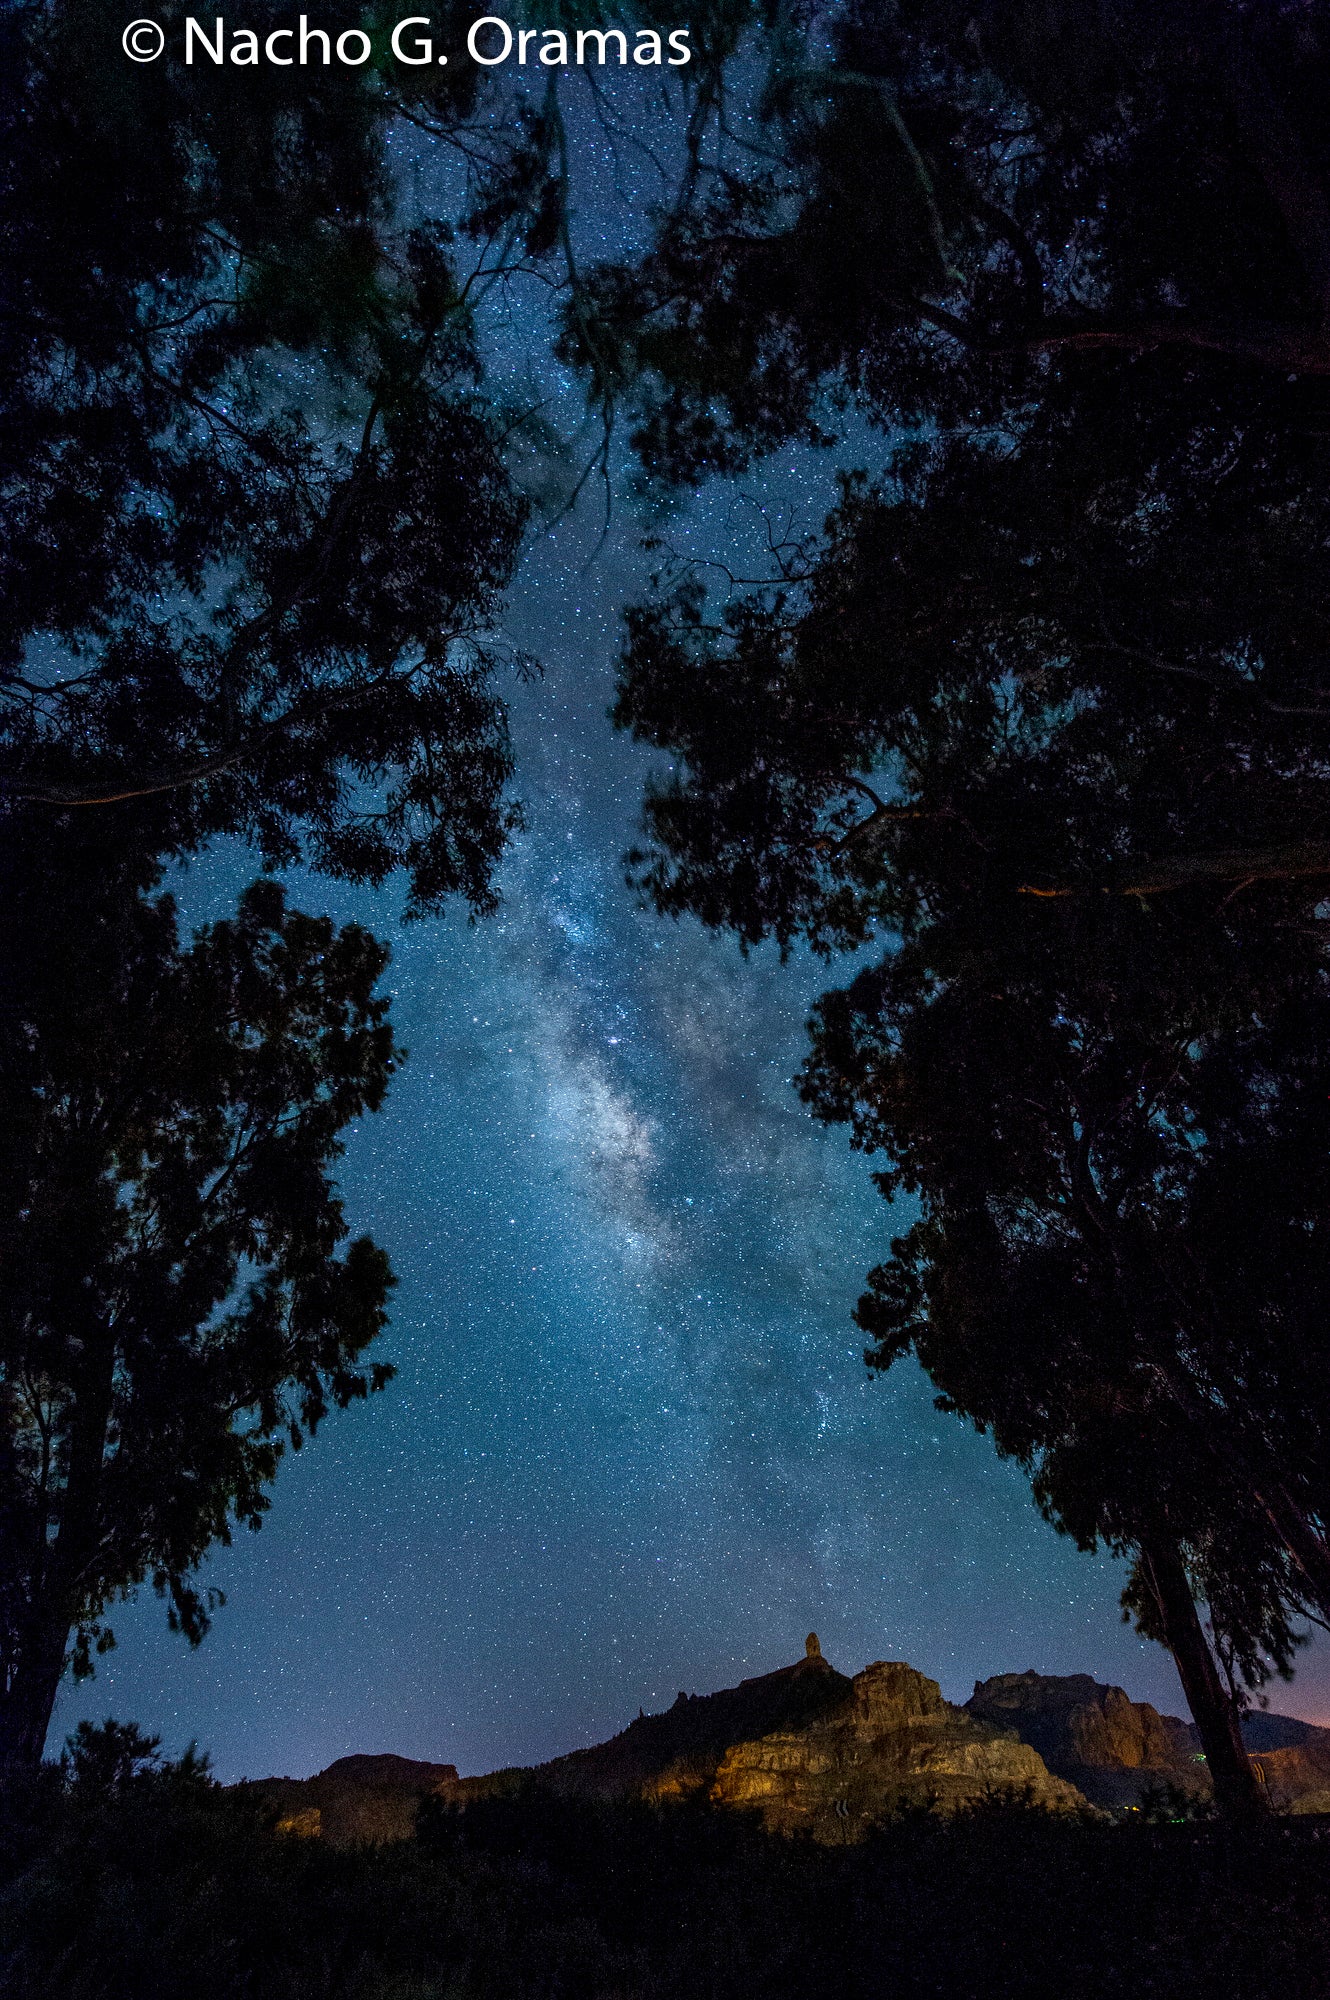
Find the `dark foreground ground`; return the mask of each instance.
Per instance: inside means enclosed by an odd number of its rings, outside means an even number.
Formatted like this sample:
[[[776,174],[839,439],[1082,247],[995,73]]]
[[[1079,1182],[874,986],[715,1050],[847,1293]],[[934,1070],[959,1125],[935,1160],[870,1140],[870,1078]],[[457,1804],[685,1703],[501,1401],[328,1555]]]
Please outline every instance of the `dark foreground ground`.
[[[51,1774],[0,1795],[0,1992],[9,2000],[250,2000],[694,2000],[925,2000],[1096,2000],[1100,1997],[1330,1996],[1330,1822],[1283,1821],[1249,1833],[1160,1815],[1118,1824],[1069,1820],[996,1804],[949,1823],[921,1814],[891,1823],[860,1847],[821,1849],[768,1838],[738,1819],[684,1806],[658,1811],[518,1798],[481,1802],[462,1816],[426,1804],[416,1838],[380,1848],[344,1848],[269,1830],[255,1801],[222,1792],[189,1767],[124,1778]]]

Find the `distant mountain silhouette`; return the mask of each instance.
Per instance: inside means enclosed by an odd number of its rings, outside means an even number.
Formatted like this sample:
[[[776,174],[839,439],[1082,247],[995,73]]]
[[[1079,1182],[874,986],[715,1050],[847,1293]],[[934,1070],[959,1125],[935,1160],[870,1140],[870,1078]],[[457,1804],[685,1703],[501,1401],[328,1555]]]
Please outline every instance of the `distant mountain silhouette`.
[[[405,1839],[413,1833],[417,1806],[421,1796],[454,1788],[458,1782],[457,1767],[385,1754],[354,1754],[339,1759],[314,1777],[306,1780],[278,1777],[245,1783],[235,1788],[257,1798],[270,1808],[277,1828],[294,1835],[320,1836],[337,1845]]]
[[[1242,1730],[1245,1743],[1251,1752],[1270,1752],[1293,1748],[1324,1747],[1330,1740],[1330,1731],[1302,1720],[1268,1712],[1252,1711],[1243,1718]]]

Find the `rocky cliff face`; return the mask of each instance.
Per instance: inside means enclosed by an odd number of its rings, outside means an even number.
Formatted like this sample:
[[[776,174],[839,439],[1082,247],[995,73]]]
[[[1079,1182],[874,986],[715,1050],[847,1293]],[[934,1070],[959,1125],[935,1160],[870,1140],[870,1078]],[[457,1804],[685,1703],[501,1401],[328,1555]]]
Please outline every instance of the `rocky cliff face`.
[[[1267,1786],[1272,1805],[1278,1810],[1297,1814],[1330,1813],[1330,1730],[1296,1719],[1254,1711],[1244,1719],[1243,1735],[1257,1769]]]
[[[663,1802],[695,1797],[760,1814],[768,1829],[840,1844],[862,1838],[874,1821],[910,1805],[952,1810],[996,1793],[1019,1792],[1052,1811],[1136,1805],[1149,1785],[1208,1792],[1208,1778],[1193,1727],[1086,1675],[1008,1674],[979,1683],[964,1709],[944,1701],[937,1683],[903,1663],[877,1662],[851,1678],[830,1667],[810,1634],[805,1657],[793,1665],[705,1697],[680,1696],[666,1712],[640,1717],[617,1737],[534,1768],[517,1768],[459,1781],[454,1767],[387,1756],[345,1757],[311,1780],[270,1779],[253,1786],[289,1834],[320,1835],[335,1843],[407,1838],[422,1794],[439,1792],[459,1804],[532,1785],[566,1796]],[[1330,1813],[1330,1731],[1288,1718],[1256,1713],[1243,1726],[1249,1748],[1278,1810]]]
[[[1020,1792],[1047,1809],[1073,1810],[1085,1804],[1077,1789],[1050,1773],[1040,1754],[1007,1731],[972,1718],[943,1699],[938,1684],[903,1663],[878,1662],[852,1678],[848,1697],[801,1731],[778,1732],[732,1745],[720,1762],[708,1792],[717,1803],[760,1810],[768,1828],[786,1833],[804,1831],[825,1842],[858,1838],[887,1813],[914,1804],[950,1811],[998,1792]]]
[[[1160,1713],[1149,1703],[1133,1703],[1121,1688],[1101,1685],[1088,1675],[1044,1676],[1031,1670],[978,1682],[965,1710],[974,1718],[1011,1729],[1040,1754],[1050,1771],[1078,1787],[1092,1802],[1109,1807],[1137,1804],[1148,1787],[1165,1784],[1207,1796],[1211,1787],[1194,1725]],[[1243,1735],[1276,1810],[1299,1812],[1330,1811],[1330,1731],[1295,1719],[1255,1711],[1244,1719]]]
[[[512,1771],[461,1782],[455,1794],[459,1802],[532,1782],[566,1795],[643,1798],[657,1803],[702,1794],[715,1803],[758,1812],[771,1830],[808,1832],[821,1841],[844,1842],[862,1837],[874,1821],[903,1806],[924,1804],[950,1810],[998,1791],[1019,1791],[1051,1809],[1075,1809],[1085,1803],[1075,1788],[1050,1774],[1039,1754],[1009,1731],[971,1717],[943,1700],[937,1684],[903,1663],[876,1663],[851,1679],[829,1667],[811,1634],[805,1660],[708,1697],[681,1697],[665,1714],[642,1717],[614,1740],[526,1772]]]
[[[1042,1676],[1033,1672],[1001,1675],[977,1684],[965,1711],[977,1720],[1014,1730],[1021,1740],[1038,1751],[1051,1771],[1074,1785],[1096,1804],[1114,1806],[1137,1803],[1147,1786],[1167,1783],[1189,1791],[1208,1790],[1208,1779],[1191,1726],[1159,1712],[1149,1703],[1133,1703],[1122,1689],[1097,1683],[1090,1675]]]

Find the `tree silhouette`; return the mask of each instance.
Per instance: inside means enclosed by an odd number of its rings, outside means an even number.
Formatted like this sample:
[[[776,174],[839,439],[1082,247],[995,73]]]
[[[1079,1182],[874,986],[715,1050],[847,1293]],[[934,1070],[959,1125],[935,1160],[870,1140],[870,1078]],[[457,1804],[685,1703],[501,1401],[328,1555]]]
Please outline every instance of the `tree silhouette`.
[[[480,399],[469,309],[441,224],[397,225],[384,146],[388,109],[373,80],[335,65],[237,74],[172,64],[147,74],[108,59],[99,9],[18,7],[6,18],[3,215],[10,306],[0,322],[0,796],[9,811],[87,809],[132,799],[157,846],[182,852],[218,833],[243,834],[279,865],[303,853],[317,868],[373,883],[405,865],[418,909],[459,891],[480,907],[512,816],[502,797],[511,764],[488,627],[515,558],[526,509],[503,468],[498,431]]]
[[[442,223],[400,227],[386,135],[393,108],[377,70],[133,68],[101,6],[63,0],[5,11],[0,191],[7,291],[0,319],[0,856],[11,904],[0,968],[4,1004],[0,1370],[0,1763],[36,1760],[65,1661],[83,1673],[110,1638],[105,1609],[149,1578],[190,1640],[206,1629],[210,1601],[192,1579],[204,1552],[238,1520],[257,1526],[282,1449],[392,1372],[358,1360],[385,1320],[387,1261],[368,1239],[349,1243],[331,1175],[347,1121],[377,1106],[396,1057],[376,981],[387,955],[369,935],[290,912],[272,882],[248,890],[235,917],[182,946],[160,865],[225,834],[244,838],[272,869],[296,861],[365,883],[407,870],[409,906],[425,912],[457,892],[480,912],[514,814],[504,795],[512,764],[489,629],[527,513],[504,468],[500,431],[480,394],[469,300]],[[440,128],[455,128],[473,109],[478,73],[460,66],[416,87]],[[246,26],[288,25],[281,9],[260,5]],[[311,27],[346,26],[316,5]]]
[[[767,85],[755,104],[761,143],[747,141],[731,115],[742,76],[715,81],[691,135],[697,170],[664,215],[650,255],[588,271],[588,294],[565,329],[570,354],[638,409],[640,442],[654,470],[678,479],[702,479],[794,435],[825,439],[845,393],[886,423],[917,421],[925,404],[951,422],[976,425],[1015,413],[1080,360],[1094,373],[1155,354],[1204,387],[1250,378],[1274,390],[1291,374],[1316,380],[1330,373],[1330,155],[1320,114],[1330,63],[1326,6],[1258,8],[1242,0],[1110,0],[1090,11],[1070,0],[863,0],[839,10],[826,35],[808,41],[803,9],[767,10]],[[694,10],[702,42],[731,12],[721,4]]]
[[[1288,1665],[1299,1614],[1330,1614],[1330,1384],[1325,1378],[1326,973],[1322,897],[1330,865],[1325,616],[1325,328],[1317,214],[1330,211],[1330,159],[1315,108],[1330,52],[1327,10],[1037,7],[997,1],[977,8],[860,9],[842,30],[834,74],[792,70],[771,114],[783,161],[725,182],[664,229],[653,260],[596,278],[603,311],[640,379],[642,450],[684,481],[823,424],[838,392],[893,432],[880,478],[851,480],[824,537],[760,589],[713,608],[692,578],[631,617],[618,720],[678,759],[677,776],[652,792],[639,881],[661,909],[830,951],[894,933],[899,945],[818,1009],[804,1088],[815,1108],[887,1155],[883,1192],[918,1195],[922,1212],[860,1306],[879,1365],[914,1347],[945,1396],[1027,1466],[1048,1514],[1086,1545],[1100,1539],[1136,1557],[1128,1605],[1175,1653],[1222,1798],[1241,1809],[1256,1798],[1230,1692]],[[1216,1651],[1207,1646],[1192,1591],[1207,1599]]]
[[[3,1093],[0,1351],[0,1763],[36,1761],[66,1659],[80,1675],[112,1640],[104,1611],[146,1577],[167,1600],[170,1623],[195,1643],[207,1628],[210,1599],[191,1579],[202,1556],[237,1520],[257,1528],[285,1445],[299,1446],[327,1412],[384,1385],[392,1368],[357,1360],[383,1325],[390,1275],[385,1255],[366,1237],[350,1242],[331,1174],[347,1123],[378,1106],[398,1056],[376,986],[388,954],[366,931],[289,911],[278,885],[262,881],[244,892],[234,918],[210,925],[182,946],[170,897],[153,893],[150,872],[106,851],[89,824],[77,839],[35,841],[9,866]]]

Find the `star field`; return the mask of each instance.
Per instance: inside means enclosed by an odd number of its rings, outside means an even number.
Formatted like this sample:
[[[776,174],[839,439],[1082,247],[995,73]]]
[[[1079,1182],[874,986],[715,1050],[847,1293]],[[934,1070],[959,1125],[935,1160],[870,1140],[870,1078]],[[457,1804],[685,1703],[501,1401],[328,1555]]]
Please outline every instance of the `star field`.
[[[612,1733],[637,1713],[793,1660],[814,1627],[828,1658],[849,1672],[873,1658],[906,1659],[964,1700],[975,1678],[1006,1670],[1090,1671],[1177,1713],[1182,1701],[1170,1660],[1119,1622],[1119,1566],[1079,1555],[1038,1518],[1022,1476],[933,1401],[914,1365],[871,1379],[849,1314],[868,1267],[884,1255],[893,1223],[843,1132],[816,1127],[792,1091],[808,1005],[839,968],[755,953],[637,910],[622,878],[648,760],[607,723],[622,607],[647,587],[642,521],[621,490],[602,546],[603,499],[591,483],[573,516],[531,540],[504,629],[543,663],[543,677],[511,689],[525,827],[502,868],[499,916],[401,926],[399,890],[372,895],[298,877],[295,900],[367,922],[393,944],[394,1021],[411,1055],[382,1113],[352,1133],[342,1177],[349,1221],[387,1246],[400,1279],[382,1349],[400,1368],[385,1394],[329,1422],[280,1472],[268,1523],[206,1566],[229,1600],[197,1654],[172,1637],[151,1593],[113,1619],[120,1642],[90,1687],[64,1689],[51,1743],[84,1714],[131,1716],[177,1749],[197,1737],[224,1776],[311,1772],[347,1752],[390,1750],[479,1770],[541,1758]],[[761,474],[703,495],[669,524],[679,546],[743,567],[761,560],[769,523],[815,529],[833,494],[833,458],[788,452]],[[565,429],[577,423],[579,390],[544,359],[537,303],[494,306],[491,352],[515,392],[534,379]],[[602,134],[582,122],[585,250],[615,239],[635,198]],[[233,852],[209,858],[183,885],[189,909],[226,904],[253,864]],[[1330,1682],[1318,1654],[1276,1708],[1330,1710]]]

